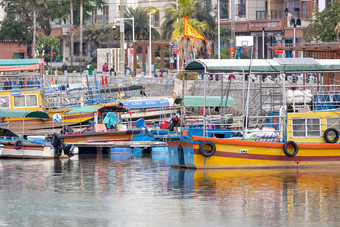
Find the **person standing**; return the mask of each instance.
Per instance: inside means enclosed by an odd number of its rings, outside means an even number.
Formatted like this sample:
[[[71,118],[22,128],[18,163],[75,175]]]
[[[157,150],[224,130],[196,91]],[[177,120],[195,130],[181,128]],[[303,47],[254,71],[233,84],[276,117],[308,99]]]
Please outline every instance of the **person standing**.
[[[91,75],[93,75],[93,67],[91,63],[91,61],[87,67],[88,69],[88,74]]]
[[[64,62],[62,66],[62,71],[64,74],[65,75],[66,75],[68,68],[67,64]]]
[[[113,64],[110,70],[110,76],[111,76],[113,72],[115,77],[116,76],[115,67]]]
[[[104,66],[103,64],[102,69],[103,73],[106,73],[108,71],[108,67],[106,63],[104,63]]]

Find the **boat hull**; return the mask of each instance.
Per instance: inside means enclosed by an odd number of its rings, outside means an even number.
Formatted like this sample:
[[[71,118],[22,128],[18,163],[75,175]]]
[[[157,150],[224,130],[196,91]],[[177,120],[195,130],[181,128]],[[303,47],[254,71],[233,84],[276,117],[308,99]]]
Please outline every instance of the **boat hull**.
[[[174,166],[180,166],[190,168],[251,168],[294,167],[320,165],[340,165],[340,144],[298,144],[298,152],[295,156],[291,157],[286,156],[283,151],[284,143],[259,142],[253,141],[245,141],[228,139],[210,138],[208,139],[216,145],[216,153],[211,157],[204,157],[199,150],[201,143],[207,139],[206,137],[200,137],[194,136],[193,141],[184,143],[180,141],[176,141],[169,143],[169,156],[170,164]],[[178,154],[178,147],[179,145],[183,146],[183,154],[179,155],[184,157],[182,159],[176,158],[176,153],[170,154],[170,150],[176,150],[177,146],[177,156]]]
[[[54,153],[54,149],[52,149],[50,145],[46,144],[37,144],[24,142],[22,147],[19,149],[15,149],[14,146],[15,142],[1,141],[0,141],[3,145],[3,149],[0,149],[0,158],[9,158],[30,159],[51,159],[56,158],[55,154]],[[68,156],[64,155],[62,155],[58,158],[68,158]]]
[[[132,141],[135,136],[140,132],[138,131],[134,132],[132,131],[126,132],[128,131],[117,131],[113,132],[108,132],[88,133],[80,134],[72,133],[64,135],[63,134],[64,142],[70,144],[82,142],[101,142],[106,143],[104,142],[123,141]]]

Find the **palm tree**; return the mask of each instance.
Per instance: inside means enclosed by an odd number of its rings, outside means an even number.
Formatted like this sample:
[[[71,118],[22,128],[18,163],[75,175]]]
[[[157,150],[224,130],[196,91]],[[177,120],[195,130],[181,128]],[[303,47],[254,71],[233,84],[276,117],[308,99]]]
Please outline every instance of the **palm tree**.
[[[135,39],[138,40],[148,40],[149,38],[149,19],[147,15],[147,12],[145,8],[139,8],[133,9],[132,7],[128,7],[126,11],[124,13],[124,17],[127,18],[134,18],[135,26]],[[132,34],[132,22],[131,20],[127,20],[124,25],[125,35],[125,39],[127,40],[131,40],[133,39]],[[158,31],[156,29],[152,28],[151,34],[153,40],[158,40],[160,39],[160,35]],[[118,40],[120,36],[120,34],[119,29],[115,29],[112,33],[110,37],[113,40]]]
[[[208,11],[204,6],[204,1],[198,0],[178,0],[178,11],[176,2],[170,2],[170,6],[167,10],[168,14],[166,18],[161,27],[162,29],[162,39],[177,41],[180,50],[185,49],[188,55],[194,48],[198,51],[204,46],[204,42],[200,40],[184,37],[184,13],[188,16],[190,24],[199,32],[204,35],[208,39],[214,38],[214,34],[215,22],[211,16]],[[188,58],[187,54],[184,58]]]
[[[104,26],[100,25],[100,23],[95,23],[97,24],[93,25],[86,26],[83,32],[83,36],[84,40],[88,42],[92,42],[97,46],[98,46],[100,41],[108,40],[111,32],[112,30],[111,26],[108,25]]]
[[[32,52],[34,57],[35,57],[35,53],[36,37],[37,17],[37,15],[38,7],[42,7],[47,8],[47,4],[46,4],[45,0],[31,0],[30,2],[33,6],[33,39]]]

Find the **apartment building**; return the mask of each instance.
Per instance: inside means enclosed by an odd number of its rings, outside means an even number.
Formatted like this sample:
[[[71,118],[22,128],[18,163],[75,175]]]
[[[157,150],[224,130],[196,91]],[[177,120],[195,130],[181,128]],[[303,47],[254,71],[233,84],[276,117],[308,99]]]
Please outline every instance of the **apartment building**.
[[[313,15],[314,9],[319,8],[320,11],[326,7],[327,2],[323,0],[213,0],[215,5],[219,1],[220,9],[220,20],[221,26],[228,26],[234,31],[236,36],[241,35],[254,36],[254,57],[259,59],[266,58],[276,57],[276,54],[267,47],[271,46],[281,45],[284,46],[290,46],[294,45],[294,36],[296,43],[304,43],[302,29],[307,26],[313,19]],[[282,57],[292,57],[292,51],[285,51]],[[296,57],[298,57],[300,53],[296,52]]]

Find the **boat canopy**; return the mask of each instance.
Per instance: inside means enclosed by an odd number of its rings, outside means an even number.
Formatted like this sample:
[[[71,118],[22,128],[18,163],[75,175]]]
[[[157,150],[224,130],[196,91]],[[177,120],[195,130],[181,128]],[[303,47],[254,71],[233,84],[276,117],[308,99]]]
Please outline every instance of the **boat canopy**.
[[[340,71],[340,61],[337,59],[324,59],[302,58],[276,58],[272,59],[252,59],[251,66],[251,71],[256,72],[276,72],[285,71],[283,72],[292,71]],[[185,70],[193,70],[204,71],[206,67],[206,72],[223,72],[230,71],[228,72],[241,71],[249,71],[250,63],[250,59],[200,59],[190,62],[185,68]]]
[[[25,71],[36,70],[40,68],[40,67],[43,63],[43,59],[1,59],[0,62],[0,72],[20,71]]]
[[[203,107],[204,105],[204,96],[184,96],[184,105],[187,106],[194,106]],[[216,107],[221,106],[221,97],[219,96],[206,96],[206,107]],[[235,105],[235,102],[233,98],[232,97],[228,97],[228,101],[227,106],[231,106]],[[224,97],[223,100],[223,105],[225,105],[226,97]]]
[[[89,106],[77,107],[72,109],[68,112],[69,114],[82,113],[91,113],[96,112],[98,111],[102,113],[111,112],[129,112],[129,109],[126,108],[122,106],[116,105],[112,105],[110,106]]]
[[[124,101],[120,102],[119,105],[123,106],[129,109],[136,109],[149,108],[160,107],[171,106],[171,105],[168,99],[153,99],[151,100],[142,100]]]
[[[1,108],[0,111],[0,117],[6,117],[19,118],[26,117],[39,118],[46,119],[50,118],[47,112],[41,111],[35,111],[16,109],[7,109]]]

